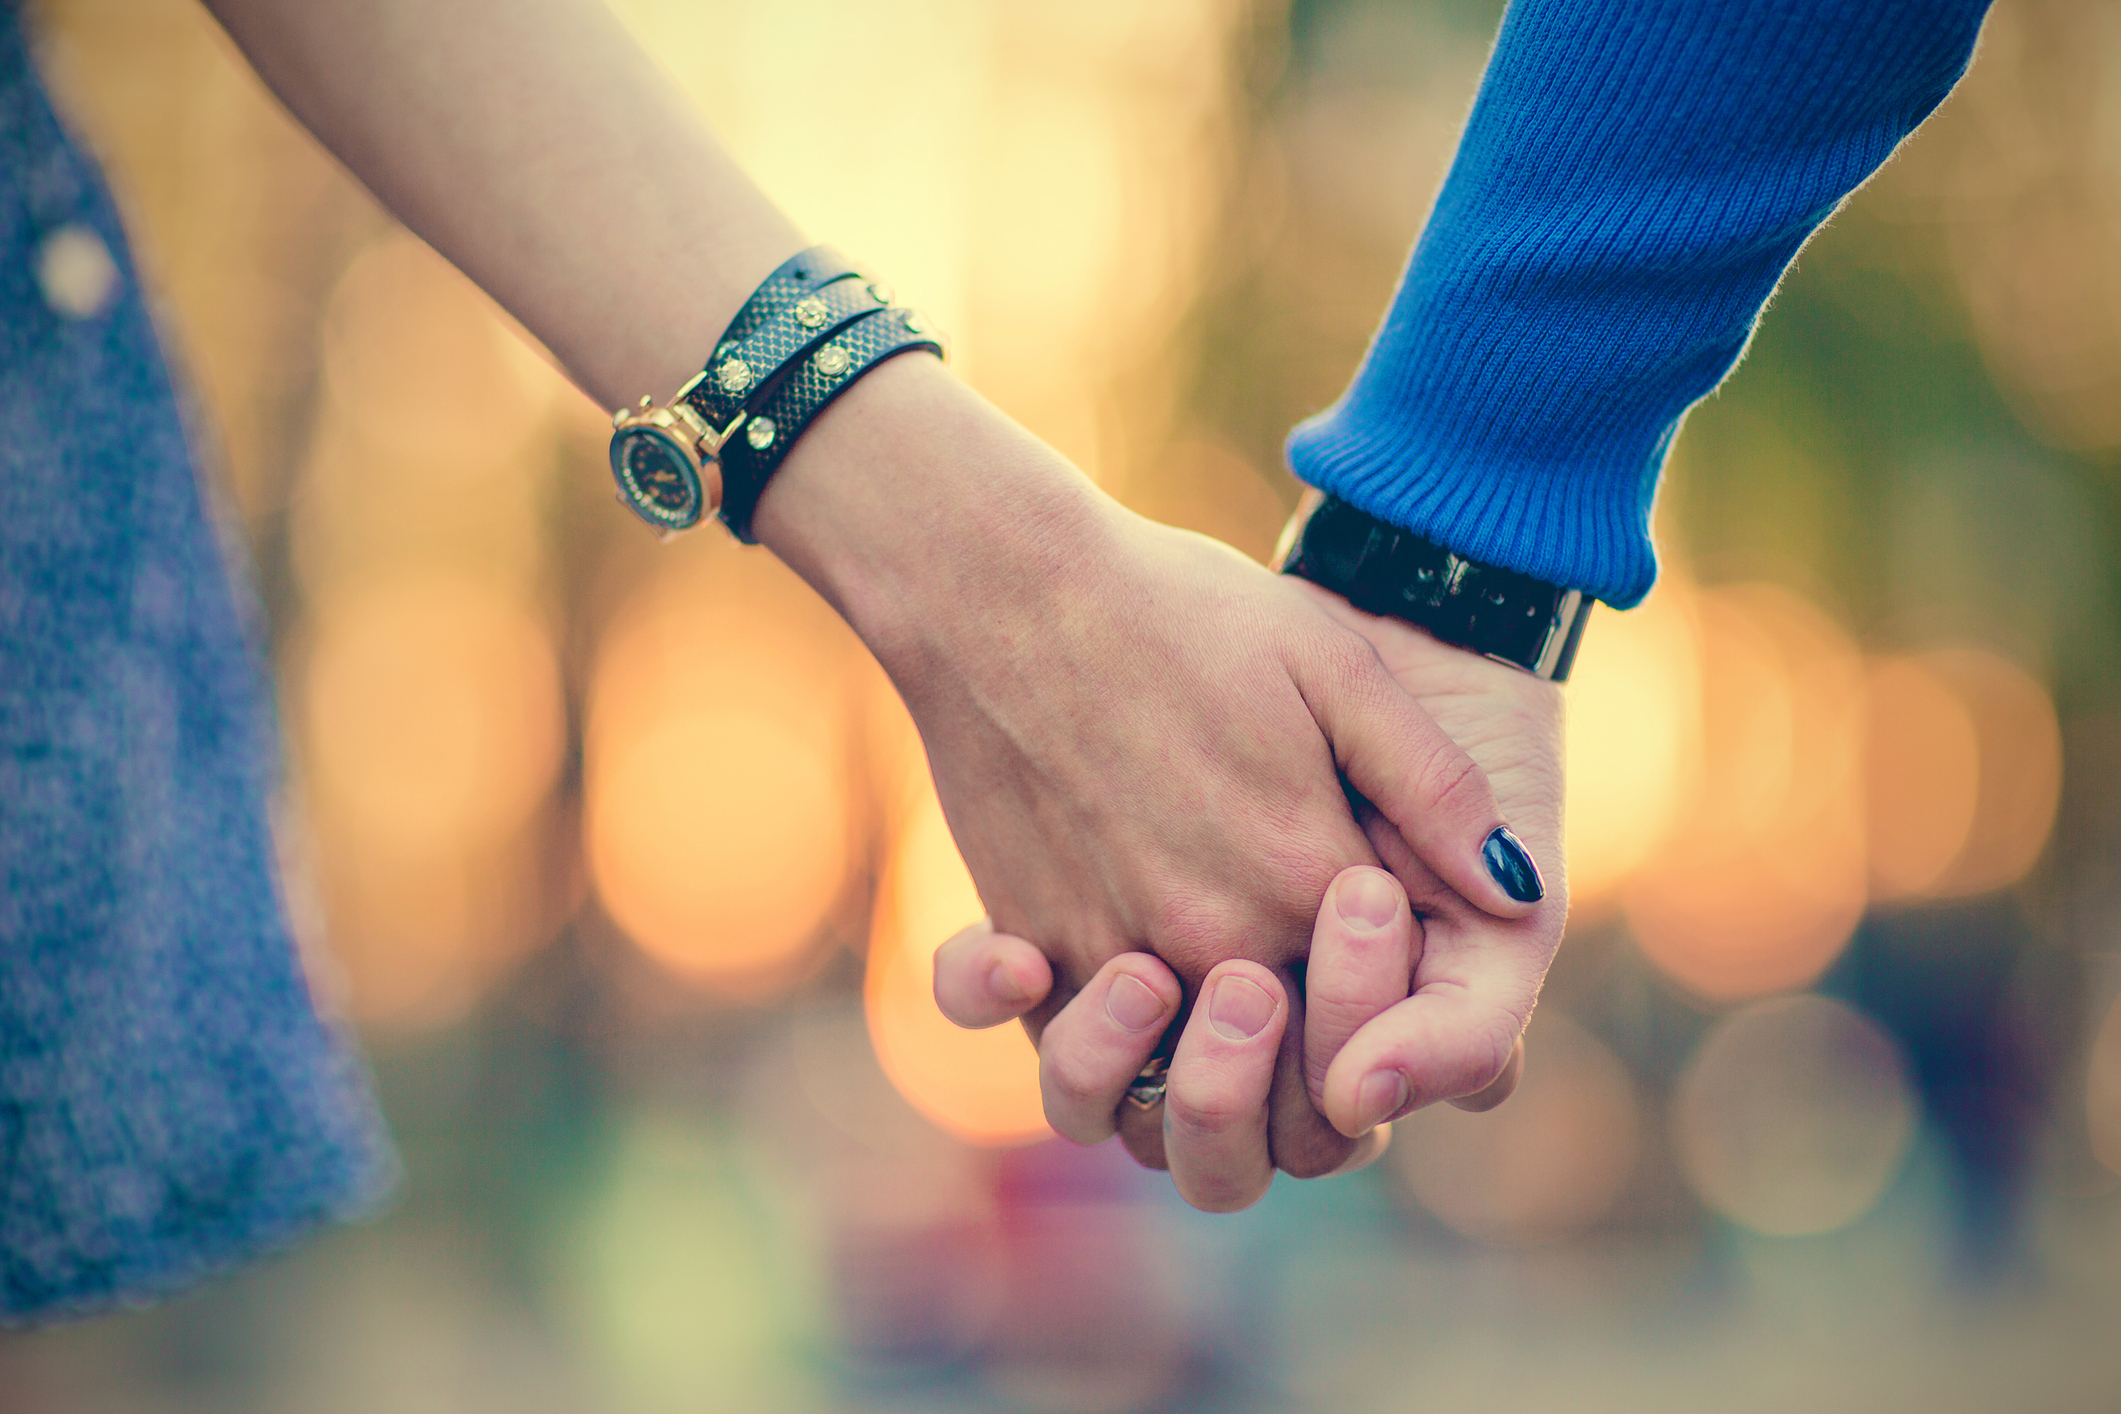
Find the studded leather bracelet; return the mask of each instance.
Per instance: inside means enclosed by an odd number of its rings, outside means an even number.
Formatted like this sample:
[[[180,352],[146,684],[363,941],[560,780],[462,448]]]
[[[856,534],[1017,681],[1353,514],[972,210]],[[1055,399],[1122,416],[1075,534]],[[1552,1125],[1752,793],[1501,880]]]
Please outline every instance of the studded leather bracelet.
[[[944,357],[946,348],[917,312],[892,305],[892,291],[829,248],[820,245],[791,258],[762,283],[728,326],[709,361],[666,407],[645,396],[636,407],[615,412],[609,459],[621,502],[666,536],[687,529],[715,510],[738,538],[750,544],[750,519],[767,481],[812,419],[860,375],[892,355],[920,348]]]
[[[921,350],[944,356],[945,347],[916,310],[892,308],[864,315],[807,353],[748,416],[742,433],[724,446],[721,516],[733,534],[743,543],[755,543],[749,528],[760,494],[805,427],[835,398],[876,365],[898,354]]]

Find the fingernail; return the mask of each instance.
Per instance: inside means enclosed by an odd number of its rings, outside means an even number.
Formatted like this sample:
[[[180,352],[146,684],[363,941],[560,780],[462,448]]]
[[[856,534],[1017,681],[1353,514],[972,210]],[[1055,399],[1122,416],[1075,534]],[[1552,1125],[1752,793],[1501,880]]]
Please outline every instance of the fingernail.
[[[1130,1032],[1138,1032],[1158,1022],[1165,1012],[1165,1004],[1150,987],[1130,974],[1120,973],[1108,990],[1106,1008],[1109,1016],[1124,1029]]]
[[[1362,1080],[1358,1090],[1356,1109],[1359,1132],[1366,1132],[1392,1117],[1407,1103],[1408,1083],[1404,1074],[1396,1069],[1385,1069],[1373,1072]]]
[[[1003,964],[997,962],[989,972],[987,982],[990,994],[999,1001],[1012,1006],[1020,1005],[1030,999],[1028,992]]]
[[[1499,886],[1516,901],[1527,903],[1539,901],[1544,897],[1544,885],[1536,865],[1518,838],[1506,827],[1498,826],[1485,840],[1481,853],[1486,867]]]
[[[1385,926],[1397,915],[1398,900],[1394,886],[1385,874],[1373,869],[1363,868],[1350,872],[1342,878],[1335,891],[1335,908],[1344,923],[1369,931]]]
[[[1257,1036],[1271,1020],[1277,1005],[1274,998],[1257,984],[1242,976],[1226,976],[1218,982],[1210,1004],[1210,1019],[1216,1031],[1227,1040],[1245,1040]]]

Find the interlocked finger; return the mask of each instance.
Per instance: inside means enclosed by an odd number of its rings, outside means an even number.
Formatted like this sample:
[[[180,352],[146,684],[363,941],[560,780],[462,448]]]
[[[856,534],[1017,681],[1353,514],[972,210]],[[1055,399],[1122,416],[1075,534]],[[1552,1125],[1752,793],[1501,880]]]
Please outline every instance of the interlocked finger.
[[[1282,983],[1269,969],[1248,960],[1223,962],[1210,972],[1172,1060],[1164,1105],[1164,1154],[1181,1195],[1193,1206],[1209,1211],[1235,1211],[1258,1201],[1270,1185],[1275,1167],[1268,1151],[1266,1106],[1290,1009]]]
[[[1121,1110],[1137,1108],[1125,1101],[1126,1092],[1155,1052],[1182,999],[1181,985],[1167,967],[1148,954],[1129,952],[1110,959],[1083,990],[1049,1021],[1040,1040],[1040,1083],[1048,1122],[1063,1136],[1080,1143],[1095,1143],[1111,1137],[1119,1123]]]

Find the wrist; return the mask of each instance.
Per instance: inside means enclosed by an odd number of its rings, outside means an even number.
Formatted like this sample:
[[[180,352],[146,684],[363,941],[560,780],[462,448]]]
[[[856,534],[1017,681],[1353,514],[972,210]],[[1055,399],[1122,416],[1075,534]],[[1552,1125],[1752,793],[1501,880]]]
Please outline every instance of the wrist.
[[[991,618],[1006,614],[1012,602],[1044,598],[1106,531],[1117,507],[1072,465],[993,408],[931,356],[908,354],[879,366],[825,410],[791,451],[758,504],[755,536],[826,598],[895,676],[969,611]]]
[[[1398,618],[1423,629],[1443,643],[1474,652],[1547,681],[1562,682],[1568,677],[1593,600],[1579,591],[1539,581],[1523,573],[1475,561],[1315,489],[1307,492],[1284,532],[1274,568],[1332,591],[1367,612]]]

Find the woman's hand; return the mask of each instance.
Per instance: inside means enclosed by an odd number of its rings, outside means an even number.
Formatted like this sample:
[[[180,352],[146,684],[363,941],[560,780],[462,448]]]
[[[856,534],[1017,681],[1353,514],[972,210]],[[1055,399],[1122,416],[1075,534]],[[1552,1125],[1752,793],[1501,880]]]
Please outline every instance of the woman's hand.
[[[1544,871],[1546,897],[1522,916],[1507,919],[1470,904],[1433,872],[1380,811],[1359,805],[1365,829],[1382,862],[1405,887],[1422,929],[1410,995],[1381,1013],[1373,1013],[1375,989],[1313,964],[1312,1018],[1305,1037],[1306,1071],[1314,1098],[1340,1131],[1351,1135],[1440,1099],[1471,1109],[1488,1109],[1509,1095],[1522,1064],[1521,1038],[1562,935],[1568,909],[1563,842],[1563,689],[1529,674],[1447,645],[1403,621],[1363,613],[1329,591],[1301,582],[1303,593],[1368,640],[1396,681],[1483,770],[1506,815]],[[1345,987],[1352,1002],[1343,1008],[1317,992],[1321,985]]]
[[[1342,1133],[1368,1139],[1349,1162],[1365,1161],[1381,1150],[1379,1122],[1441,1098],[1468,1109],[1486,1109],[1508,1097],[1522,1066],[1521,1035],[1561,934],[1566,908],[1561,849],[1561,693],[1550,684],[1445,645],[1404,623],[1360,613],[1327,591],[1300,586],[1321,608],[1366,637],[1397,680],[1486,771],[1505,810],[1538,858],[1549,861],[1547,898],[1521,919],[1503,920],[1470,907],[1427,870],[1379,813],[1364,807],[1365,826],[1380,855],[1413,889],[1412,908],[1399,884],[1375,870],[1351,869],[1337,879],[1319,909],[1305,981],[1308,1010],[1301,1041],[1310,1093]],[[1110,1134],[1126,1088],[1150,1053],[1159,1024],[1123,1025],[1149,1014],[1149,997],[1173,1016],[1177,983],[1154,959],[1138,954],[1117,959],[1043,1031],[1040,1063],[1049,1119],[1062,1134],[1089,1143]],[[953,938],[937,954],[936,994],[943,1011],[962,1026],[997,1025],[1047,994],[1051,972],[1037,948],[982,924]],[[1202,1206],[1226,1206],[1231,1193],[1255,1199],[1264,1188],[1259,1150],[1203,1149],[1174,1117],[1248,1091],[1231,1080],[1259,1061],[1242,1047],[1214,1072],[1225,1084],[1205,1098],[1184,1098],[1175,1061],[1159,1138],[1182,1191]]]
[[[1392,678],[1358,628],[1294,582],[1271,576],[1221,545],[1136,518],[925,358],[907,357],[870,374],[809,431],[763,498],[758,535],[837,605],[891,674],[923,735],[947,819],[997,927],[1038,941],[1057,965],[1054,988],[1029,1018],[1034,1034],[1118,955],[1147,950],[1168,962],[1190,1004],[1218,964],[1237,958],[1257,965],[1240,971],[1276,1001],[1263,1031],[1280,1049],[1265,1138],[1275,1162],[1294,1173],[1328,1173],[1346,1163],[1355,1145],[1317,1117],[1302,1071],[1302,995],[1292,967],[1307,953],[1316,903],[1342,868],[1378,859],[1343,794],[1342,775],[1378,810],[1378,835],[1472,908],[1514,918],[1537,910],[1510,897],[1482,863],[1482,843],[1504,820],[1479,768]]]

